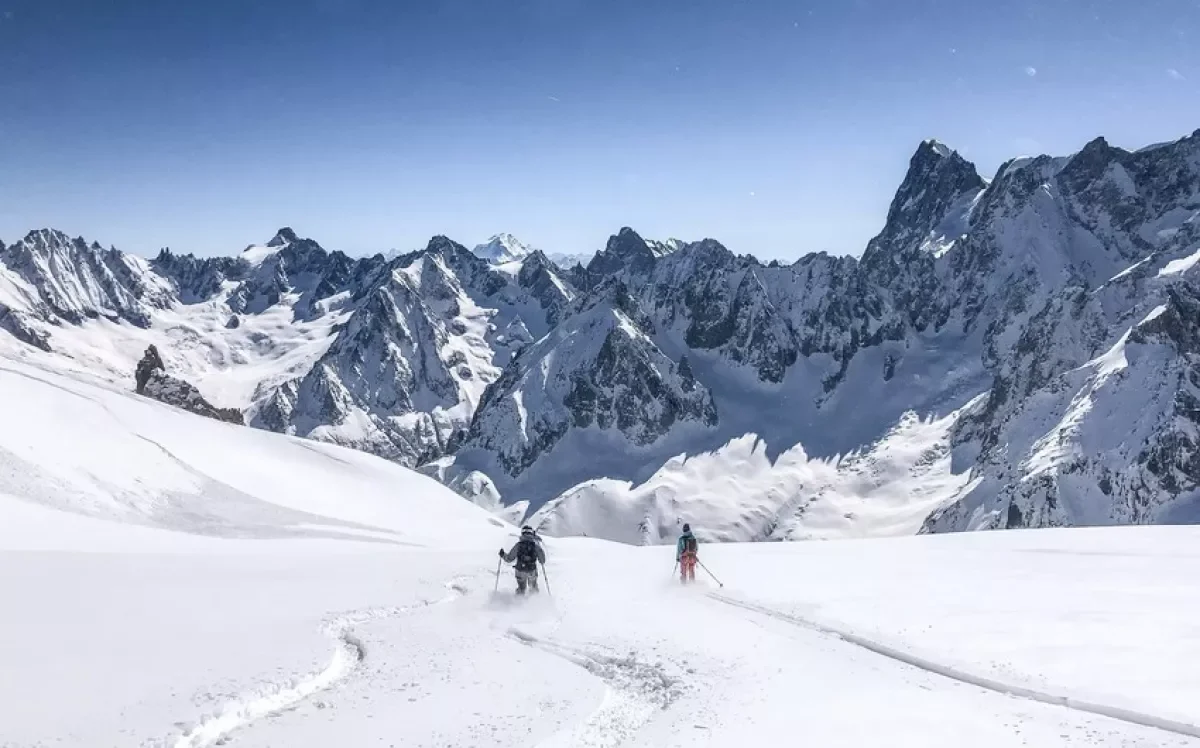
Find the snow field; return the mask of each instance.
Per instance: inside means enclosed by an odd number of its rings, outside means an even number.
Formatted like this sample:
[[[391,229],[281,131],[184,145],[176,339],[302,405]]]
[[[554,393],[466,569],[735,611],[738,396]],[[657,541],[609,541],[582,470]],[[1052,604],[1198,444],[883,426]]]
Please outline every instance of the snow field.
[[[1,746],[196,748],[203,746],[729,746],[784,745],[940,747],[983,746],[1199,746],[1200,682],[1192,673],[1200,645],[1190,598],[1197,572],[1196,531],[1189,528],[1118,528],[784,544],[702,546],[702,560],[725,584],[677,585],[670,547],[630,547],[589,539],[548,540],[548,578],[538,599],[515,601],[507,568],[496,585],[496,550],[514,541],[514,530],[431,480],[364,454],[211,421],[111,388],[6,360],[0,366],[0,578]]]

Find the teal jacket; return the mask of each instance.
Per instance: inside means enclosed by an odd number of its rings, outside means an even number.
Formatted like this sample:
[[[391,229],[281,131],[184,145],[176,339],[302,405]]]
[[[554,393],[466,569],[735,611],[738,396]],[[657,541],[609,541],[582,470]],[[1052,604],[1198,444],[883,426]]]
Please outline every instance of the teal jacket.
[[[695,540],[695,536],[690,532],[682,533],[677,542],[677,561],[681,559],[683,553],[685,548],[685,542],[690,540],[696,542],[697,547],[699,542]]]

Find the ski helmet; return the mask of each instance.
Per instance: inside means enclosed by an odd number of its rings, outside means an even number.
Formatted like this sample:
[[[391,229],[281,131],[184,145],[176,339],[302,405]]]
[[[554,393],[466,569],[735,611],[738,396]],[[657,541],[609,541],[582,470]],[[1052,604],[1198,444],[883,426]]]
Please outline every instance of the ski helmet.
[[[690,524],[686,523],[684,523],[682,528],[683,532],[688,533],[686,532],[691,532]]]
[[[523,535],[531,535],[535,534],[535,533],[532,527],[528,525],[522,526],[521,533]]]

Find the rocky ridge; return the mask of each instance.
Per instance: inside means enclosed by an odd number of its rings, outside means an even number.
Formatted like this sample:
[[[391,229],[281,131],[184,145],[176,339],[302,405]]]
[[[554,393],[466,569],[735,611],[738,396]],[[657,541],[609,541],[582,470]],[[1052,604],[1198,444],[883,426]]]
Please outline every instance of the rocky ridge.
[[[416,252],[354,259],[282,228],[272,240],[231,258],[198,258],[165,250],[149,262],[46,230],[0,249],[0,327],[27,348],[56,352],[56,329],[102,321],[117,329],[156,331],[164,316],[202,307],[221,314],[221,336],[243,336],[261,349],[280,344],[260,328],[280,313],[315,339],[299,341],[277,354],[294,374],[265,378],[244,407],[254,426],[353,446],[431,472],[482,503],[532,512],[578,485],[597,478],[643,479],[676,454],[702,454],[753,432],[776,454],[803,444],[810,458],[831,459],[880,443],[904,418],[957,418],[948,444],[965,487],[926,518],[923,531],[1160,521],[1185,511],[1197,481],[1196,259],[1200,246],[1200,139],[1200,134],[1133,153],[1097,139],[1072,156],[1013,159],[988,180],[956,152],[934,140],[919,144],[881,230],[858,259],[814,254],[787,265],[735,254],[715,240],[654,242],[624,227],[586,264],[565,271],[545,254],[501,237],[472,251],[442,236]],[[1137,425],[1115,446],[1101,437],[1116,417]],[[780,496],[770,526],[806,502]]]

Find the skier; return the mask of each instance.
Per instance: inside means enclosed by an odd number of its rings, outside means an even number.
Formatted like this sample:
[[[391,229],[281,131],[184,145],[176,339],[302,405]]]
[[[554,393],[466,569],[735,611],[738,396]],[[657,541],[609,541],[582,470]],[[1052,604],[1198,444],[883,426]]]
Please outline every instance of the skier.
[[[681,572],[681,583],[695,582],[695,569],[698,558],[698,542],[692,532],[689,524],[685,523],[682,528],[683,531],[677,542],[677,559]]]
[[[538,564],[545,564],[545,552],[541,544],[541,539],[529,525],[522,527],[521,537],[511,550],[507,551],[500,549],[499,554],[500,558],[509,563],[515,562],[515,574],[517,582],[516,595],[525,595],[528,587],[535,593],[539,592],[538,581]]]

